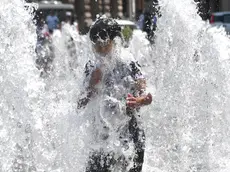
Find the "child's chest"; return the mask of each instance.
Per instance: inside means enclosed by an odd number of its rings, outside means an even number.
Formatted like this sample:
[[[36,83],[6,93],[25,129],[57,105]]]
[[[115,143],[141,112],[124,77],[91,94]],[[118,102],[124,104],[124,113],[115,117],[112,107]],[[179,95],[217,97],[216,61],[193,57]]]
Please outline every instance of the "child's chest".
[[[121,67],[117,67],[119,68],[114,69],[109,72],[105,73],[103,79],[103,87],[104,93],[110,96],[115,94],[119,95],[122,94],[126,94],[132,90],[134,86],[134,81],[130,74],[130,70],[127,68]]]

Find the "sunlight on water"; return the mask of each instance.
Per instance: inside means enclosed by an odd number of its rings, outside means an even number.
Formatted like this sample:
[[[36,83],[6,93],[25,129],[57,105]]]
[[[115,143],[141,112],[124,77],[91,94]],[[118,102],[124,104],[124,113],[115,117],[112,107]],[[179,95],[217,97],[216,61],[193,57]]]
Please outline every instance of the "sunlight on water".
[[[0,119],[0,129],[1,145],[0,154],[0,171],[24,171],[27,169],[33,170],[34,166],[34,159],[32,126],[36,125],[36,120],[37,116],[36,111],[37,105],[36,105],[40,90],[42,89],[42,84],[39,80],[38,73],[34,66],[35,53],[34,52],[36,42],[35,27],[32,22],[32,17],[25,11],[22,3],[18,0],[13,1],[0,1],[0,28],[1,32],[0,37],[0,79],[0,88],[1,92],[0,99],[0,110],[1,114]]]
[[[145,34],[140,31],[135,31],[128,49],[122,48],[122,56],[128,59],[132,55],[138,60],[147,79],[148,90],[154,94],[154,100],[151,106],[142,108],[141,114],[145,127],[147,139],[144,167],[143,172],[188,172],[226,172],[230,170],[230,126],[229,105],[230,65],[229,61],[230,53],[230,41],[222,29],[212,28],[196,14],[196,6],[191,0],[161,0],[160,3],[162,16],[158,21],[155,44],[151,46],[145,38]],[[92,117],[86,113],[92,111],[94,107],[83,110],[77,110],[77,100],[83,89],[83,75],[85,63],[94,57],[88,35],[80,36],[70,25],[63,26],[62,31],[54,33],[51,44],[54,52],[54,58],[49,73],[40,78],[40,72],[35,66],[36,55],[35,51],[36,43],[36,29],[32,21],[32,10],[25,11],[22,0],[1,0],[0,5],[0,92],[0,171],[8,171],[23,172],[28,171],[69,172],[84,171],[91,141],[90,129],[92,124]]]
[[[222,171],[230,170],[227,166],[229,157],[229,142],[228,138],[229,134],[228,106],[229,98],[229,81],[228,77],[229,73],[229,48],[230,44],[228,39],[223,31],[213,29],[203,22],[196,14],[195,4],[190,1],[173,1],[161,0],[161,7],[162,16],[159,20],[158,25],[156,44],[153,49],[151,57],[155,62],[155,74],[150,81],[156,88],[155,101],[153,106],[144,113],[145,120],[149,137],[148,142],[146,160],[146,171],[152,171],[152,169],[159,171]]]

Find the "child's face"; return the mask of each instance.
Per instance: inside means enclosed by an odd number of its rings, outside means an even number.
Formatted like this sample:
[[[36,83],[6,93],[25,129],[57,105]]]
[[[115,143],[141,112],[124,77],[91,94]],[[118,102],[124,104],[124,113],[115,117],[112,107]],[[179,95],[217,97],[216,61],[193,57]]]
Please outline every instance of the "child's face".
[[[113,45],[113,41],[110,40],[106,45],[97,44],[97,42],[94,46],[94,48],[96,52],[102,55],[106,55],[110,53],[112,51]]]

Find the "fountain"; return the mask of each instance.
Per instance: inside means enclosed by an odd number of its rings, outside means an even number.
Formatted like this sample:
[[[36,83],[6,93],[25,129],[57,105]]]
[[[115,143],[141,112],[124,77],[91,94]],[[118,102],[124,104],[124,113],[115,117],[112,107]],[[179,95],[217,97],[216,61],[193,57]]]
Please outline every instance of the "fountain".
[[[142,108],[141,113],[145,127],[147,140],[144,167],[143,172],[197,172],[227,172],[230,168],[230,134],[229,97],[230,73],[229,52],[230,46],[229,39],[223,29],[212,28],[209,24],[202,21],[196,13],[196,4],[191,0],[160,0],[162,17],[158,21],[155,44],[151,47],[142,32],[135,31],[129,47],[125,50],[133,55],[141,64],[147,79],[148,90],[155,94],[152,106]],[[89,60],[94,58],[88,37],[79,35],[70,27],[66,26],[60,35],[53,38],[54,58],[52,69],[47,77],[41,78],[40,73],[35,64],[36,56],[35,52],[36,40],[35,26],[32,20],[32,9],[24,10],[23,1],[13,0],[1,0],[0,5],[0,41],[0,113],[0,171],[30,172],[34,171],[61,172],[65,171],[72,172],[84,171],[86,160],[88,156],[88,148],[90,139],[89,130],[91,123],[90,115],[84,115],[84,111],[77,110],[77,100],[83,89],[83,79],[84,64]],[[67,45],[70,39],[75,47],[73,53],[69,53]]]

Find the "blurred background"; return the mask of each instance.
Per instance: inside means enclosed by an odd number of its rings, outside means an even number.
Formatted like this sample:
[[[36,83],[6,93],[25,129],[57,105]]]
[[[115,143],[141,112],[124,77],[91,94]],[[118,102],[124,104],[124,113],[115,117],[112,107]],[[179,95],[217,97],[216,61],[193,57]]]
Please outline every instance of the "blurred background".
[[[153,13],[154,16],[159,11],[158,4],[158,0],[27,0],[27,2],[34,2],[38,3],[39,7],[40,16],[39,17],[43,16],[45,19],[48,14],[48,11],[54,10],[62,22],[65,20],[66,11],[70,11],[72,16],[71,15],[71,20],[77,22],[80,33],[85,34],[88,30],[91,24],[96,18],[96,14],[105,14],[109,17],[124,19],[127,19],[133,21],[137,21],[141,13],[148,12]],[[198,11],[203,20],[207,20],[211,18],[212,13],[220,11],[230,11],[230,0],[194,0],[198,5]]]
[[[64,21],[66,12],[71,12],[71,20],[77,22],[80,33],[84,34],[88,31],[89,27],[96,18],[96,14],[106,14],[106,16],[116,18],[122,19],[126,19],[134,21],[138,20],[138,16],[145,11],[154,12],[158,11],[154,8],[157,6],[157,0],[100,0],[65,0],[59,1],[49,0],[43,1],[45,0],[27,0],[27,2],[34,2],[38,3],[38,7],[37,18],[42,18],[40,17],[46,18],[49,13],[49,11],[54,10],[56,14],[61,21]]]
[[[25,7],[28,7],[28,9],[35,8],[34,13],[34,20],[37,26],[38,45],[42,45],[50,39],[53,32],[62,31],[62,29],[66,24],[71,25],[72,28],[80,34],[84,34],[88,33],[90,26],[96,19],[98,15],[105,15],[116,19],[118,23],[121,27],[125,42],[123,46],[128,47],[134,30],[140,30],[146,33],[146,37],[152,45],[154,44],[156,36],[155,32],[157,28],[157,22],[159,17],[161,17],[161,4],[156,0],[26,0]],[[216,27],[223,27],[228,35],[230,32],[230,0],[193,0],[197,7],[197,12],[201,17],[204,20]],[[179,12],[183,14],[183,11]]]

